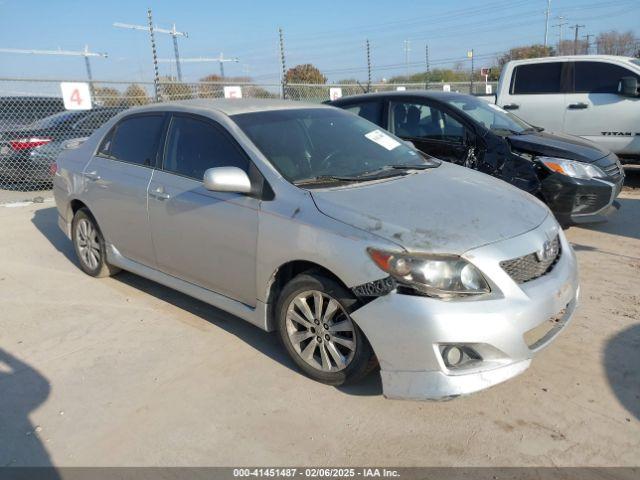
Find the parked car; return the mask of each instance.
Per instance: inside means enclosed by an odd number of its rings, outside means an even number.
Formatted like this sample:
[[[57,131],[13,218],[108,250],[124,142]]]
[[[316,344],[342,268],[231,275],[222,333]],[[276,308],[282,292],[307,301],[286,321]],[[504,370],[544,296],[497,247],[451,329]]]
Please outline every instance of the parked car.
[[[288,354],[302,371],[318,381],[336,385],[359,380],[379,362],[385,396],[431,400],[466,394],[495,385],[525,371],[534,356],[564,328],[575,310],[579,290],[575,256],[560,227],[543,202],[493,177],[424,156],[375,124],[333,107],[275,100],[195,100],[143,106],[114,117],[77,148],[64,150],[58,160],[53,189],[61,228],[72,241],[82,271],[99,278],[125,269],[178,290],[227,311],[267,331],[276,330]]]
[[[110,107],[78,111],[65,111],[38,120],[26,127],[18,129],[0,130],[0,183],[4,184],[17,182],[33,184],[51,183],[52,178],[51,167],[57,156],[63,150],[66,140],[90,136],[92,132],[110,118],[124,109],[119,107]]]
[[[6,96],[0,98],[0,129],[17,128],[29,125],[35,121],[65,110],[63,100],[58,97],[24,96]]]
[[[496,103],[505,109],[515,113],[529,123],[543,127],[549,130],[584,137],[617,154],[624,163],[640,163],[640,92],[637,85],[640,80],[640,59],[616,56],[598,55],[580,55],[574,56],[539,58],[513,61],[506,64],[502,71],[497,91]]]
[[[565,135],[548,133],[541,128],[535,127],[498,107],[472,96],[446,92],[406,91],[359,95],[340,99],[330,104],[356,113],[415,145],[418,149],[437,158],[469,167],[502,179],[538,197],[546,203],[563,226],[603,220],[618,207],[614,201],[622,187],[624,174],[616,155],[584,139]]]

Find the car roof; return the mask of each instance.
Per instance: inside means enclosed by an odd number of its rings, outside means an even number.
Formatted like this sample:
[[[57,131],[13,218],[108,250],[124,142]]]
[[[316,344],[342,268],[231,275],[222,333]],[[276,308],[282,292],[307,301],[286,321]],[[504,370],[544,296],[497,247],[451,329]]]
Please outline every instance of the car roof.
[[[540,63],[553,62],[559,62],[582,61],[586,60],[589,61],[604,61],[618,63],[625,63],[634,59],[632,57],[609,55],[566,55],[562,56],[543,57],[515,60],[510,61],[509,63],[515,65]]]
[[[165,111],[173,107],[177,107],[183,111],[187,111],[191,108],[195,110],[209,110],[221,112],[229,116],[246,113],[266,111],[313,108],[330,108],[321,104],[277,99],[262,99],[249,98],[245,99],[194,99],[166,102],[140,107],[135,109],[136,112],[152,111]]]
[[[343,97],[333,102],[329,103],[329,105],[337,105],[345,103],[357,102],[366,100],[375,99],[399,97],[418,97],[442,101],[444,102],[457,99],[462,99],[466,97],[471,97],[471,95],[453,92],[421,90],[407,90],[403,91],[376,92]]]

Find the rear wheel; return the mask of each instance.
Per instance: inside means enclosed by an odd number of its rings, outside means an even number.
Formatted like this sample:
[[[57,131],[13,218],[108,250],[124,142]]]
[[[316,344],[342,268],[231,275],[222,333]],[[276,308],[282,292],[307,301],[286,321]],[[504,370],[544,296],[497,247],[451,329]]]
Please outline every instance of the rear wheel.
[[[286,350],[300,369],[310,377],[321,382],[333,385],[355,382],[363,378],[376,365],[372,350],[363,333],[352,320],[349,313],[356,305],[357,301],[353,295],[334,280],[316,274],[301,274],[289,282],[282,291],[276,309],[279,335]]]
[[[89,275],[96,277],[104,277],[113,275],[119,272],[119,269],[107,263],[105,244],[102,234],[89,210],[85,208],[81,208],[75,214],[72,223],[72,242],[82,270]]]

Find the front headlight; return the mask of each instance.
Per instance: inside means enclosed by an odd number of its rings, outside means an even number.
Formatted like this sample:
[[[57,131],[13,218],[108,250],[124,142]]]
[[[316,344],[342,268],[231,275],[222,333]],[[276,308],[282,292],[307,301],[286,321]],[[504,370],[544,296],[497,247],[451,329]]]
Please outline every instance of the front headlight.
[[[559,173],[565,175],[576,178],[586,179],[597,178],[602,178],[606,177],[605,173],[599,168],[593,165],[561,158],[540,156],[535,158],[547,168],[553,172]]]
[[[432,256],[414,255],[390,252],[369,248],[368,253],[377,266],[389,274],[400,283],[427,295],[441,297],[481,294],[490,292],[489,285],[480,272],[474,265],[457,256]]]

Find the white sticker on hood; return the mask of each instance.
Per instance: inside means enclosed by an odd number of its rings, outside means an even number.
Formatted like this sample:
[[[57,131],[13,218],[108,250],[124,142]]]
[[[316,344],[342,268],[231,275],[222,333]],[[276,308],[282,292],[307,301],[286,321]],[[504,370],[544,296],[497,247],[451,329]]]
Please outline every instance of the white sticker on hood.
[[[365,134],[365,137],[381,146],[390,151],[396,148],[402,144],[396,140],[382,131],[377,129]]]

